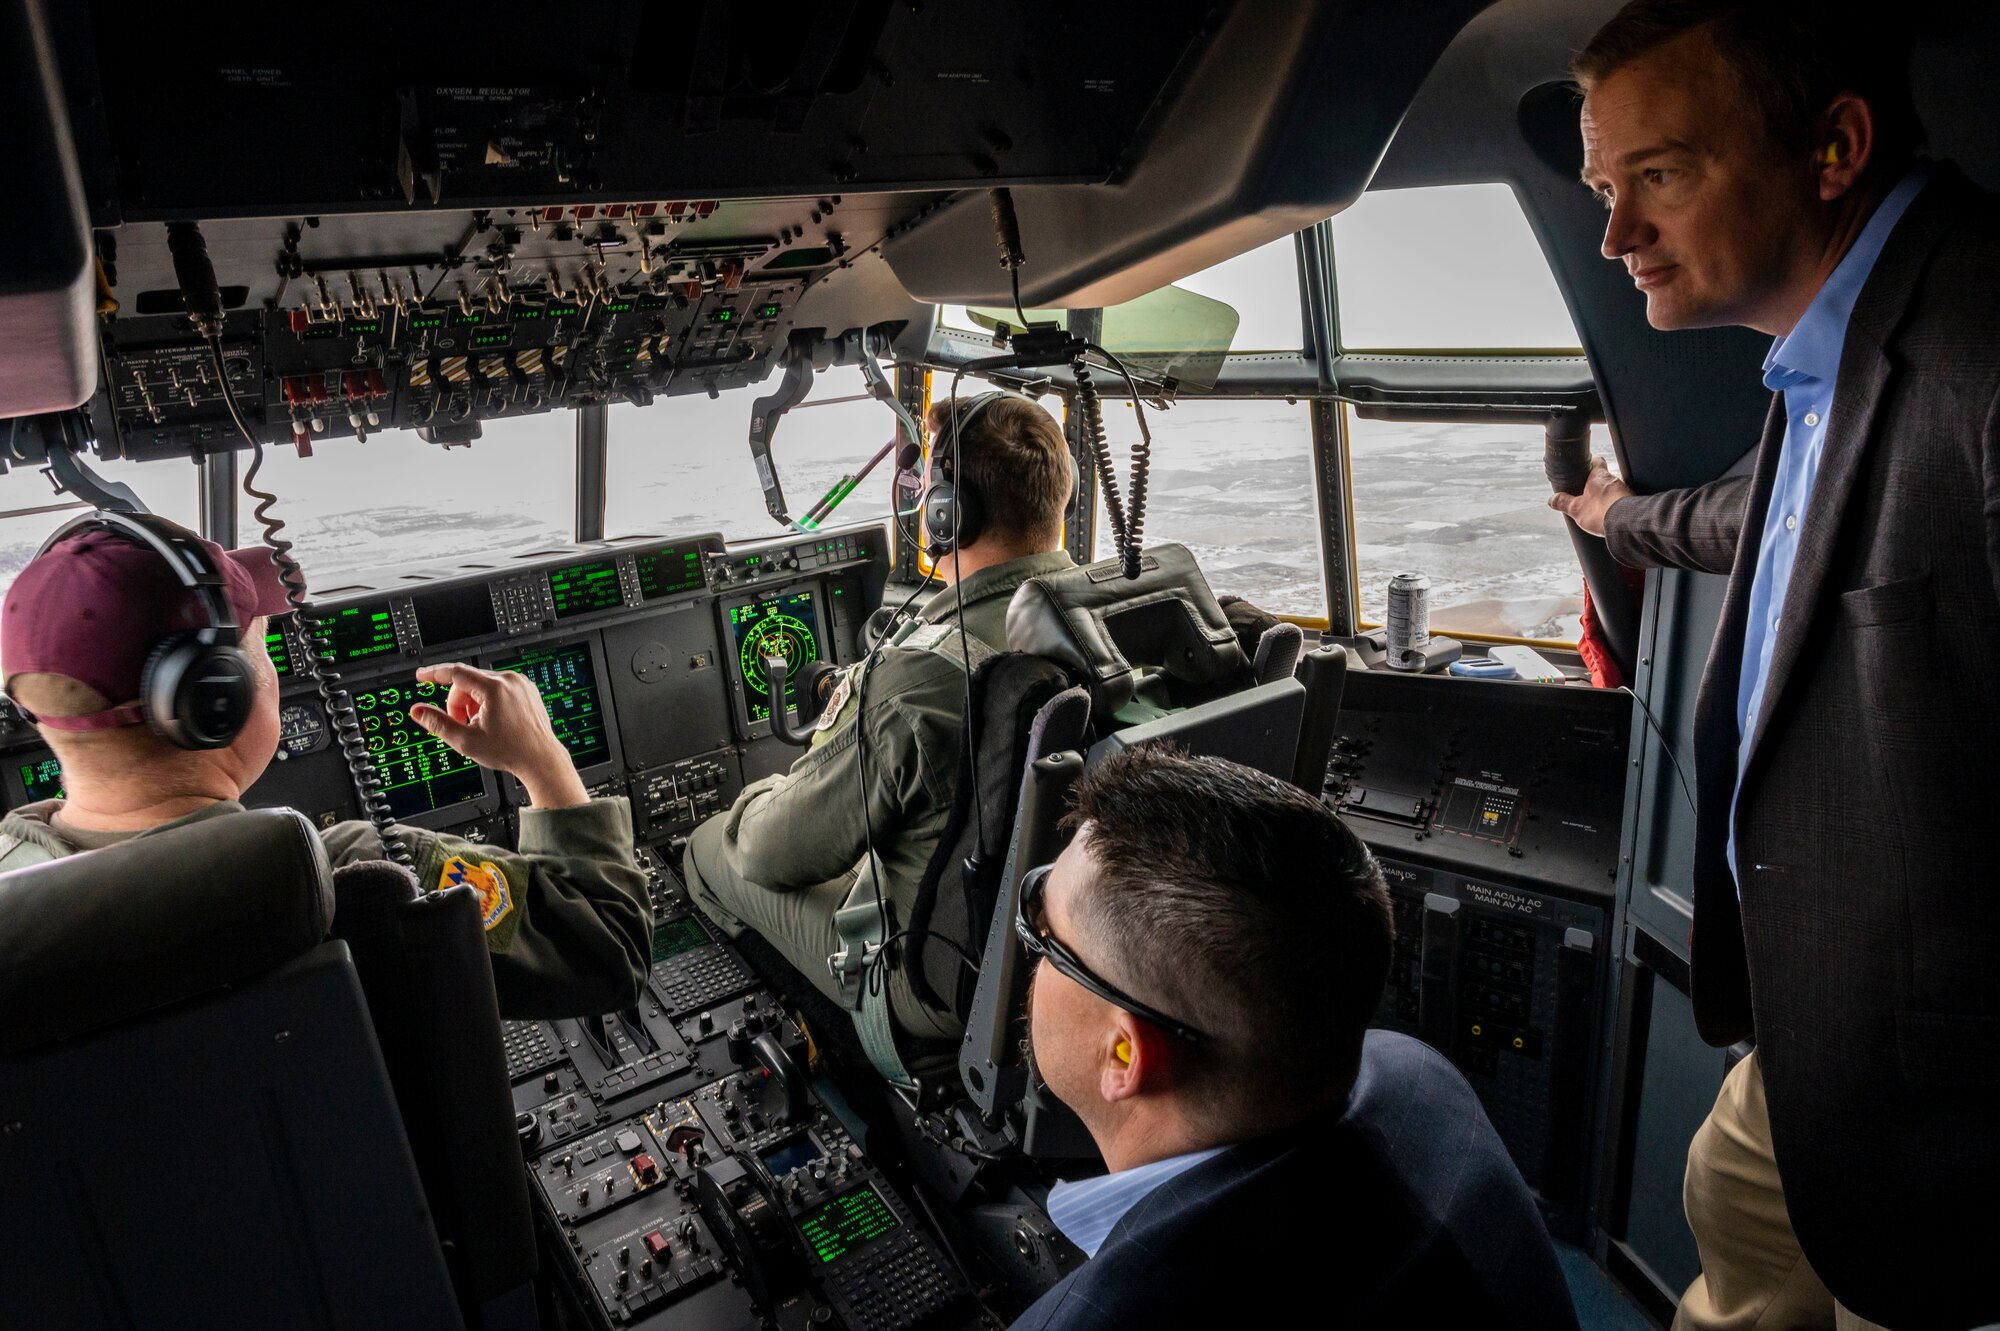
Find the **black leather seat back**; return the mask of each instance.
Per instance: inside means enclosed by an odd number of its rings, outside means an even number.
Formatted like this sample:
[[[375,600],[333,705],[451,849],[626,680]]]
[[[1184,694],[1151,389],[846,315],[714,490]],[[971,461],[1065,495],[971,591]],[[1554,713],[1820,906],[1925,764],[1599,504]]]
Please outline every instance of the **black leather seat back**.
[[[1029,579],[1015,593],[1006,616],[1009,647],[1058,662],[1090,691],[1093,723],[1101,732],[1109,728],[1111,717],[1133,697],[1136,671],[1151,668],[1163,673],[1170,683],[1208,689],[1241,687],[1252,682],[1249,666],[1230,623],[1190,553],[1180,544],[1164,544],[1145,551],[1139,579],[1124,579],[1121,560],[1107,560]]]
[[[7,947],[0,1011],[8,1051],[0,1057],[0,1325],[11,1328],[454,1327],[461,1321],[346,946],[322,941],[330,893],[325,857],[309,824],[294,813],[258,812],[227,816],[0,876],[0,933]]]
[[[351,947],[395,1095],[468,1327],[483,1331],[537,1327],[533,1287],[538,1265],[530,1197],[521,1155],[495,992],[475,891],[467,885],[425,895],[407,871],[385,861],[346,865],[335,872],[335,933]]]

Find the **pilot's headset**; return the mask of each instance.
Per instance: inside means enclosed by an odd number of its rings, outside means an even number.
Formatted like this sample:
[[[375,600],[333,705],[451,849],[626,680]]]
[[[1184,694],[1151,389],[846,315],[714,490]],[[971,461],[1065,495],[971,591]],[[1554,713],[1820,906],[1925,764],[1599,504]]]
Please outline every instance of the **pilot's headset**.
[[[985,519],[983,498],[970,478],[960,473],[959,460],[963,436],[991,404],[1006,397],[1032,403],[1033,399],[1012,390],[994,389],[959,402],[941,437],[932,443],[932,483],[921,499],[921,512],[927,552],[933,562],[978,541]]]
[[[155,552],[193,594],[207,622],[201,627],[172,633],[153,646],[142,668],[138,716],[164,742],[187,751],[224,748],[240,734],[251,715],[257,687],[257,673],[240,646],[242,629],[228,600],[226,578],[201,542],[175,524],[150,514],[129,514],[102,510],[66,523],[44,543],[35,558],[85,529],[97,527]]]

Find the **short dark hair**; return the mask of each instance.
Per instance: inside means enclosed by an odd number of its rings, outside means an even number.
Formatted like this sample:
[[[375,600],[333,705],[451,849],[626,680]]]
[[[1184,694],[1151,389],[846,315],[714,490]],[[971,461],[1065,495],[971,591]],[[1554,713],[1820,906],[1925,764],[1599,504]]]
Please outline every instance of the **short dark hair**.
[[[1089,964],[1101,966],[1113,983],[1210,1036],[1182,1054],[1196,1110],[1224,1126],[1252,1125],[1276,1113],[1313,1107],[1345,1091],[1356,1073],[1363,1035],[1379,1004],[1391,957],[1393,926],[1388,891],[1372,854],[1320,799],[1281,779],[1223,759],[1192,756],[1170,745],[1147,744],[1112,757],[1080,783],[1068,825],[1086,828],[1094,878],[1071,907]]]
[[[1631,0],[1593,36],[1572,62],[1571,73],[1584,91],[1623,67],[1684,34],[1706,27],[1719,54],[1735,75],[1749,104],[1759,111],[1771,143],[1787,152],[1813,153],[1821,114],[1837,94],[1850,91],[1867,101],[1875,117],[1876,157],[1887,168],[1897,168],[1922,148],[1924,133],[1911,90],[1909,67],[1914,35],[1906,24],[1872,6],[1864,13],[1850,0]]]
[[[958,447],[955,467],[979,491],[987,529],[1030,540],[1059,541],[1075,481],[1074,464],[1060,425],[1048,411],[1031,400],[1011,394],[995,398],[977,412]],[[951,418],[952,401],[947,397],[934,400],[926,421],[934,446],[947,440]],[[967,417],[973,394],[962,393],[957,404],[961,417]]]

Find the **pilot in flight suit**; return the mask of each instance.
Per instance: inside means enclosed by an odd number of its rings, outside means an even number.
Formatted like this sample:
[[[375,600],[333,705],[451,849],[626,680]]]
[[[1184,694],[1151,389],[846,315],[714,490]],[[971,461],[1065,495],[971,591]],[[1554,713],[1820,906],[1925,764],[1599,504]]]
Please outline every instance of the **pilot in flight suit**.
[[[9,589],[0,616],[0,655],[7,667],[7,693],[38,719],[63,764],[68,796],[18,807],[0,820],[0,872],[233,813],[274,752],[278,730],[277,680],[264,648],[264,617],[290,609],[267,552],[202,545],[227,582],[226,593],[258,682],[250,719],[231,745],[201,752],[177,749],[149,734],[135,704],[105,707],[106,699],[139,698],[141,670],[156,642],[201,620],[162,555],[118,533],[87,527],[32,562]],[[521,810],[518,852],[406,826],[399,830],[423,889],[468,883],[479,892],[500,1011],[509,1018],[587,1015],[630,1005],[643,990],[650,961],[651,911],[625,799],[588,799],[527,677],[454,666],[432,667],[452,689],[445,712],[415,708],[411,717],[468,756],[522,777],[536,806]],[[334,865],[385,858],[373,825],[351,820],[326,829],[321,836]],[[73,804],[88,808],[90,826],[79,825]]]
[[[842,949],[833,916],[846,903],[871,843],[878,858],[893,929],[905,928],[927,866],[945,833],[960,768],[966,682],[959,614],[976,664],[983,653],[1006,651],[1005,616],[1014,592],[1027,580],[1074,564],[1061,545],[1063,519],[1074,484],[1074,469],[1059,425],[1032,400],[998,393],[959,404],[961,458],[953,468],[948,442],[933,449],[930,495],[951,482],[959,497],[972,490],[981,520],[969,525],[961,511],[955,552],[934,556],[939,575],[957,582],[928,598],[909,637],[834,675],[812,747],[789,771],[748,785],[733,805],[694,830],[687,847],[683,871],[693,900],[732,937],[748,928],[763,936],[826,996],[843,1001],[827,958]],[[963,1033],[957,1016],[919,1002],[905,973],[890,968],[890,1011],[898,1028],[918,1038],[956,1039]],[[932,437],[950,440],[948,406],[940,402],[932,410]]]

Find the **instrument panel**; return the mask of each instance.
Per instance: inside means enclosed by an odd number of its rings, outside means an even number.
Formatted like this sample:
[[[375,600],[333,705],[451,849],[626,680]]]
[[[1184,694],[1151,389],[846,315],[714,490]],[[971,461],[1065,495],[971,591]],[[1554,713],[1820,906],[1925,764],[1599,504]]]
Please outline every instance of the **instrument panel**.
[[[892,538],[879,524],[729,546],[716,534],[633,539],[540,551],[512,560],[406,571],[317,600],[327,663],[342,676],[395,817],[416,826],[503,838],[505,812],[526,801],[517,783],[472,764],[408,719],[411,704],[440,700],[445,690],[415,679],[418,666],[450,659],[533,677],[582,779],[595,793],[631,795],[637,836],[648,845],[668,842],[727,805],[747,779],[787,765],[796,752],[769,738],[769,707],[756,653],[773,649],[793,663],[854,660],[859,629],[887,578]],[[295,665],[309,646],[290,615],[271,621],[266,640],[281,687],[280,737],[274,761],[245,798],[252,807],[296,807],[323,825],[359,816],[358,804],[317,690]],[[11,715],[0,729],[0,781],[9,806],[59,794],[61,768],[32,730]]]

